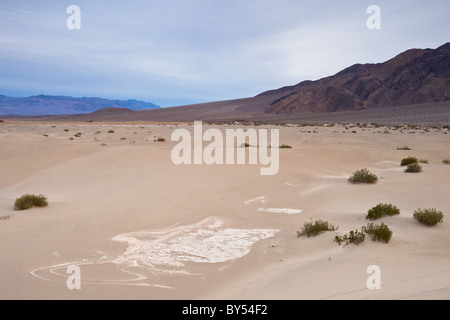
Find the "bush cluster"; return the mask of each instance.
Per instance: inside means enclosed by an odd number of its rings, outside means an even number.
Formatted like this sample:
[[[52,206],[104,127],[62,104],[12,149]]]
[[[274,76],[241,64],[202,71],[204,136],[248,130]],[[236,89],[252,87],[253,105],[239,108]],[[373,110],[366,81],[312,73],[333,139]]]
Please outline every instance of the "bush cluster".
[[[413,216],[417,221],[425,225],[429,226],[433,226],[439,223],[443,223],[443,213],[440,211],[435,210],[437,209],[420,209],[420,208],[415,211],[414,210]]]
[[[46,197],[43,195],[34,195],[26,194],[16,199],[15,204],[15,210],[26,210],[35,207],[44,207],[48,206],[48,202]]]
[[[371,173],[368,169],[360,169],[353,173],[353,175],[347,180],[350,182],[356,184],[362,183],[373,184],[377,182],[378,178],[375,174]]]
[[[381,203],[376,206],[368,210],[368,215],[367,213],[366,219],[371,220],[375,220],[381,218],[386,215],[391,216],[400,214],[400,210],[394,205],[390,204],[383,204]]]
[[[300,237],[306,235],[307,237],[316,236],[324,232],[329,231],[334,231],[338,229],[332,224],[326,221],[322,220],[317,220],[313,222],[308,222],[304,224],[302,231],[297,231],[297,237]]]

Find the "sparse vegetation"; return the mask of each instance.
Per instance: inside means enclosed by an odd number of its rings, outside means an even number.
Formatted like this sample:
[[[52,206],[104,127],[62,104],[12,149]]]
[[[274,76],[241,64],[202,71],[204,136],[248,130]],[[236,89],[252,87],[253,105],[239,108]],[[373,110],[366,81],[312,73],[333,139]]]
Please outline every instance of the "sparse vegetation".
[[[108,133],[111,134],[115,133],[115,131],[113,130],[109,130]]]
[[[47,134],[42,135],[45,137],[49,137],[49,135]]]
[[[107,146],[107,144],[103,143],[101,144],[99,145],[101,146]]]
[[[450,165],[450,159],[445,159],[441,162],[444,164]]]
[[[72,137],[70,137],[69,140],[74,140],[74,138]]]
[[[355,244],[358,245],[364,241],[365,239],[365,233],[361,232],[357,230],[351,230],[348,234],[340,235],[336,235],[334,241],[335,242],[336,242],[340,245],[345,242],[345,245],[351,244]]]
[[[429,164],[429,160],[425,159],[421,159],[420,158],[419,163],[425,164]]]
[[[353,175],[347,180],[350,182],[354,184],[359,184],[363,183],[370,184],[374,184],[378,181],[378,177],[367,169],[364,168],[357,171],[353,173]]]
[[[0,216],[0,221],[3,221],[8,220],[12,218],[12,215],[3,215],[5,216]]]
[[[126,137],[121,137],[120,140],[126,140]]]
[[[420,209],[415,210],[413,214],[413,217],[419,222],[427,226],[433,226],[439,223],[442,223],[444,215],[441,211],[437,211],[435,208],[431,209],[422,209],[418,208]]]
[[[69,129],[64,129],[64,132],[69,132]]]
[[[375,223],[371,223],[366,226],[362,228],[362,232],[363,232],[369,235],[373,241],[381,241],[387,243],[389,242],[392,237],[393,232],[390,229],[386,224],[382,223],[378,225],[374,224]]]
[[[410,157],[412,156],[405,158],[404,157],[401,161],[401,166],[406,166],[410,164],[418,163],[418,159],[415,157]]]
[[[398,150],[402,150],[400,151],[405,150],[411,150],[411,148],[407,146],[403,146],[405,147],[400,147],[396,149]]]
[[[408,165],[404,172],[409,173],[418,173],[422,172],[422,166],[421,166],[417,163],[413,163]]]
[[[80,133],[78,133],[73,136],[77,137],[81,137],[82,134]]]
[[[166,139],[162,137],[159,137],[153,140],[156,142],[165,142],[166,140]]]
[[[16,199],[15,204],[15,210],[26,210],[35,207],[44,207],[48,206],[48,202],[46,197],[43,195],[34,195],[26,194]]]
[[[278,148],[283,149],[290,149],[293,148],[289,145],[283,144]]]
[[[375,220],[383,217],[387,215],[390,216],[396,215],[400,214],[400,210],[394,205],[390,204],[383,204],[381,203],[368,210],[368,215],[367,213],[366,219],[371,220]]]
[[[332,224],[326,221],[322,220],[315,220],[317,221],[304,223],[303,229],[301,231],[297,231],[297,237],[300,237],[306,235],[307,237],[316,236],[324,232],[329,231],[333,231],[337,230],[337,227],[336,227]]]

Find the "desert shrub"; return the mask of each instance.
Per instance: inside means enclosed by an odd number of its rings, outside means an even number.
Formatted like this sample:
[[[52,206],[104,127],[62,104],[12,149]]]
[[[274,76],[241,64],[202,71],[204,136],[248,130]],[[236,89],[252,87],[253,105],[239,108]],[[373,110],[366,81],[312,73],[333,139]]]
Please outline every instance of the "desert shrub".
[[[352,176],[348,179],[349,182],[354,183],[364,183],[373,184],[377,182],[378,178],[375,174],[371,173],[368,169],[361,169],[355,172],[354,172]]]
[[[111,134],[115,133],[115,131],[113,130],[109,130],[108,133]]]
[[[400,210],[394,205],[390,204],[383,204],[381,203],[368,210],[368,215],[367,213],[366,219],[375,220],[381,218],[386,215],[391,216],[400,214]]]
[[[405,158],[401,160],[401,166],[406,166],[410,164],[417,163],[418,163],[418,159],[415,157],[410,157],[412,156]]]
[[[398,147],[397,150],[411,150],[411,148],[407,146],[403,146],[405,147]]]
[[[101,144],[99,145],[101,146],[107,146],[107,144],[103,143]]]
[[[46,197],[43,195],[34,195],[26,194],[16,199],[15,204],[15,210],[24,210],[29,209],[35,207],[44,207],[48,206],[48,202]]]
[[[420,209],[415,210],[413,214],[413,217],[419,222],[425,225],[429,226],[433,226],[439,223],[443,223],[443,213],[440,211],[435,210],[437,209],[422,209],[418,208]]]
[[[363,232],[369,235],[373,241],[381,241],[387,243],[389,242],[391,238],[393,233],[390,229],[386,224],[382,223],[379,225],[373,224],[375,223],[371,223],[366,226],[362,228],[362,232]]]
[[[404,172],[411,173],[418,173],[422,172],[422,166],[421,166],[417,163],[413,163],[408,165]]]
[[[290,149],[293,148],[289,145],[283,144],[278,148],[282,149],[287,148],[285,149]]]
[[[47,134],[42,135],[45,137],[49,137],[49,135]]]
[[[297,231],[297,237],[300,237],[306,235],[307,237],[316,236],[324,232],[329,231],[334,231],[338,229],[332,224],[326,221],[322,220],[315,220],[317,221],[304,223],[303,229],[301,231]]]
[[[82,134],[80,133],[78,133],[73,136],[77,137],[81,137]]]
[[[154,140],[156,142],[165,142],[166,140],[166,139],[162,137],[159,137]]]
[[[350,244],[354,244],[358,245],[364,241],[365,239],[365,233],[355,230],[356,231],[351,230],[348,234],[340,235],[336,235],[334,241],[335,242],[337,242],[340,246],[343,242],[346,245]]]
[[[425,159],[421,159],[420,158],[419,163],[428,164],[429,164],[429,160]]]
[[[69,132],[69,129],[64,129],[64,132]]]
[[[120,140],[126,140],[126,137],[121,137]]]
[[[449,165],[450,163],[450,159],[444,159],[442,162],[445,164]]]

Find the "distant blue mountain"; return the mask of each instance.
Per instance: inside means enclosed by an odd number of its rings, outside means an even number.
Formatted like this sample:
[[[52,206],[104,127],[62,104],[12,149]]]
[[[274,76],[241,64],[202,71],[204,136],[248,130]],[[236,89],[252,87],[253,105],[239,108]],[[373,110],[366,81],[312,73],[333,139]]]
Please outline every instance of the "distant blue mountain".
[[[113,100],[98,98],[76,98],[68,96],[58,96],[40,95],[23,98],[8,97],[0,94],[0,116],[15,115],[31,116],[54,115],[83,114],[94,112],[104,108],[127,108],[131,110],[143,110],[160,108],[160,106],[147,102],[135,100]]]

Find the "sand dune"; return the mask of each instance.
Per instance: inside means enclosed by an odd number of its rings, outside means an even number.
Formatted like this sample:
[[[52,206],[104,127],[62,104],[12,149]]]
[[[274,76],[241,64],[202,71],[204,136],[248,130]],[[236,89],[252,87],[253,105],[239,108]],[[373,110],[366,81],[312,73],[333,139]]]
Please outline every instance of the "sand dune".
[[[320,126],[308,127],[263,125],[280,130],[280,143],[290,144],[293,149],[280,149],[280,170],[276,176],[260,176],[259,165],[174,165],[170,160],[171,149],[176,143],[169,140],[174,128],[192,129],[192,124],[138,124],[22,123],[8,120],[0,125],[0,165],[2,169],[0,184],[0,216],[11,217],[0,221],[0,299],[95,299],[412,299],[450,299],[450,202],[448,198],[450,167],[441,161],[450,157],[448,129],[397,129],[371,127]],[[311,219],[325,219],[339,226],[339,234],[366,225],[367,210],[380,202],[393,203],[401,209],[400,215],[381,219],[395,232],[389,244],[367,240],[361,245],[338,246],[333,240],[336,232],[330,232],[311,238],[296,236],[296,231]],[[45,194],[49,200],[49,207],[13,212],[14,199],[25,193]],[[445,215],[444,222],[434,227],[423,227],[412,218],[413,211],[419,207],[440,209]],[[354,170],[367,168],[379,176],[377,185],[351,185],[347,180]],[[406,174],[399,166],[400,160],[409,155],[429,160],[421,174]],[[67,268],[78,264],[82,273],[81,290],[67,290]],[[381,267],[381,290],[369,290],[365,284],[369,276],[366,271],[371,264]],[[282,213],[283,209],[297,210],[295,214]],[[155,142],[155,137],[164,137],[167,142]],[[410,151],[396,150],[409,145]]]

